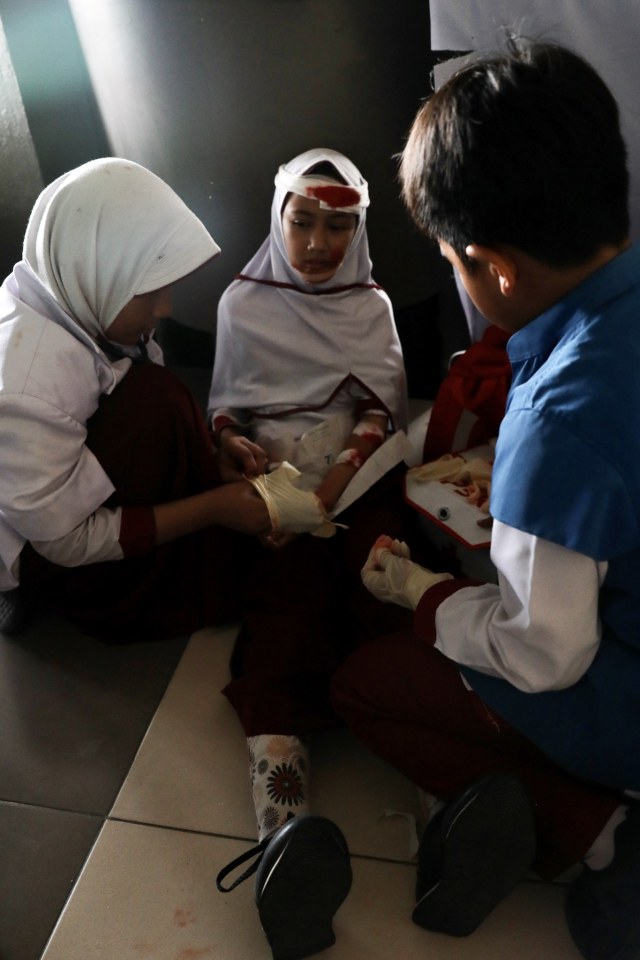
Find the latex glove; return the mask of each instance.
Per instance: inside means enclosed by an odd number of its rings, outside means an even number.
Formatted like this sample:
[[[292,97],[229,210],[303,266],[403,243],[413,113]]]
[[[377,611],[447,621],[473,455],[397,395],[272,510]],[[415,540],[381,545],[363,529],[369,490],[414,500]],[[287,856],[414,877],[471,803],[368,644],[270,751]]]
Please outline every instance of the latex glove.
[[[435,573],[410,560],[410,553],[406,544],[388,537],[380,537],[374,545],[361,572],[362,581],[369,591],[383,602],[391,602],[415,610],[424,593],[435,584],[453,577],[449,573]]]
[[[425,482],[435,480],[460,484],[467,484],[477,481],[490,481],[492,476],[492,464],[485,459],[477,458],[467,461],[460,455],[446,454],[436,460],[411,468],[407,475],[416,481]]]
[[[325,509],[315,493],[297,488],[293,482],[301,473],[285,460],[276,470],[269,474],[247,478],[263,498],[267,506],[274,531],[282,530],[295,533],[307,532],[317,536],[326,537],[333,536],[336,530],[336,524],[327,519]]]

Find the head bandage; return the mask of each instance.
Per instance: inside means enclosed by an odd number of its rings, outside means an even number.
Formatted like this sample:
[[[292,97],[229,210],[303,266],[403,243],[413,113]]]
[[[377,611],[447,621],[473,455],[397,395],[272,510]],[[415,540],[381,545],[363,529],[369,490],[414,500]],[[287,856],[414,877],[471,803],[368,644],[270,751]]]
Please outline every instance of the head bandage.
[[[318,200],[321,209],[347,213],[360,214],[369,204],[368,184],[364,181],[356,186],[342,184],[328,177],[312,175],[298,175],[290,173],[286,170],[286,165],[281,165],[275,178],[275,185],[300,196]]]

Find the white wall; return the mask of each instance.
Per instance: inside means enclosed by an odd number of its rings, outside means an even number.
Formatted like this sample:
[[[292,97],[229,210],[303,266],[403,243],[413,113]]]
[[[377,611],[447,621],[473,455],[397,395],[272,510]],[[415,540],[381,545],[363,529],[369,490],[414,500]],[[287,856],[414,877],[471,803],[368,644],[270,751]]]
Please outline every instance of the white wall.
[[[638,0],[518,0],[485,0],[481,5],[475,0],[430,0],[432,42],[433,50],[490,51],[500,46],[504,28],[544,42],[555,42],[565,45],[586,59],[600,74],[616,97],[620,111],[622,133],[627,143],[629,156],[631,230],[632,240],[640,240],[640,126],[639,87],[640,5]]]

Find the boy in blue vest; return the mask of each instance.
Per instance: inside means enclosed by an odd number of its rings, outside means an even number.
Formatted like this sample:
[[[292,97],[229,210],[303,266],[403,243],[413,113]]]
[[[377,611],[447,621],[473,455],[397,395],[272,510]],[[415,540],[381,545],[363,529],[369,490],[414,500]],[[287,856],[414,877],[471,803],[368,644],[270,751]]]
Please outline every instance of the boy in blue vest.
[[[456,936],[469,934],[532,866],[544,877],[554,877],[579,861],[585,866],[567,892],[566,915],[574,942],[587,960],[638,960],[640,953],[640,545],[640,248],[629,243],[627,157],[614,98],[600,77],[582,59],[560,46],[510,39],[504,52],[466,65],[421,106],[400,162],[404,200],[417,224],[455,267],[473,302],[489,320],[508,331],[513,380],[497,443],[491,490],[492,558],[500,576],[497,586],[432,573],[412,562],[405,546],[381,537],[363,569],[363,581],[376,597],[415,609],[414,634],[378,640],[356,651],[334,678],[334,700],[339,713],[367,744],[444,803],[425,829],[419,857],[415,923]]]

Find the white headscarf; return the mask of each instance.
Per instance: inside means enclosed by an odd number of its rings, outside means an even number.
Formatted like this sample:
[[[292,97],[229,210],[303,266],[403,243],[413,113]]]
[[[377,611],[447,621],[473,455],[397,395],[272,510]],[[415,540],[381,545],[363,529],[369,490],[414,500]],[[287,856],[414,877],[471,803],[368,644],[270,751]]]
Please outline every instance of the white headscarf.
[[[45,188],[36,201],[27,226],[22,258],[58,306],[94,340],[108,334],[108,328],[121,310],[136,295],[151,292],[177,281],[219,253],[219,248],[202,223],[167,184],[147,169],[131,161],[114,158],[105,158],[89,162],[63,175]]]
[[[394,429],[406,426],[406,382],[401,349],[388,296],[373,282],[366,229],[367,184],[353,163],[335,150],[319,148],[304,152],[279,169],[272,205],[270,234],[233,283],[225,291],[219,303],[215,364],[209,403],[210,412],[226,408],[259,410],[264,407],[278,407],[280,412],[324,405],[349,376],[365,387],[389,411]],[[344,259],[332,280],[316,284],[304,284],[288,260],[282,226],[282,210],[291,180],[283,172],[298,178],[321,162],[330,162],[348,186],[356,187],[362,200],[356,205],[359,218],[356,232]]]

